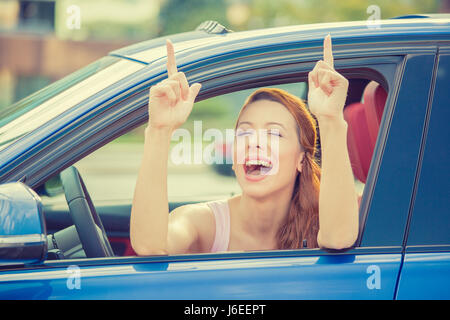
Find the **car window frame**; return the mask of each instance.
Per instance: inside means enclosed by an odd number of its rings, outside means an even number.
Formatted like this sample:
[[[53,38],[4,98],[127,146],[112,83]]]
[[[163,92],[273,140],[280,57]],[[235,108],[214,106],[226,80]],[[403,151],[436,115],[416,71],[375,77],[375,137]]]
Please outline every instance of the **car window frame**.
[[[398,247],[383,246],[374,248],[360,247],[356,246],[346,251],[338,250],[326,250],[318,248],[310,249],[286,250],[254,251],[256,252],[232,252],[220,254],[211,253],[193,254],[186,254],[166,256],[140,257],[120,257],[104,258],[107,260],[112,259],[118,263],[125,263],[131,259],[137,259],[137,261],[168,261],[216,259],[230,259],[234,258],[239,259],[249,257],[268,257],[291,256],[318,256],[332,254],[355,254],[376,252],[379,253],[389,253],[398,252]],[[351,59],[350,68],[340,68],[343,60],[336,60],[336,68],[348,76],[356,77],[360,77],[365,74],[361,67],[355,67],[362,61],[367,61],[366,57],[361,60],[357,59]],[[398,71],[397,67],[402,62],[402,57],[396,56],[394,58],[382,59],[369,64],[373,67],[366,69],[373,71],[378,71],[376,66],[388,64],[389,68],[396,67],[391,74],[392,78]],[[292,79],[282,79],[276,84],[281,84],[307,81],[307,70],[313,66],[314,61],[300,63],[305,70],[300,77],[296,77],[294,82]],[[201,97],[200,101],[215,96],[246,89],[239,85],[239,90],[234,90],[232,88],[214,95],[208,95]],[[393,85],[386,79],[380,79],[381,72],[377,77],[376,72],[370,73],[371,75],[371,80],[378,80],[386,86]],[[361,207],[363,207],[364,200],[367,204],[370,192],[366,191],[370,181],[375,180],[368,177]],[[80,260],[76,259],[70,261],[78,263]],[[364,216],[364,212],[361,210],[359,215]],[[371,167],[377,167],[373,163]],[[55,264],[52,260],[49,264]],[[274,82],[269,85],[276,85]],[[377,170],[372,170],[374,174]],[[344,62],[348,63],[349,59]],[[378,68],[382,70],[384,67]],[[395,79],[391,78],[391,82]],[[60,263],[59,260],[56,264]]]
[[[421,137],[424,129],[425,115],[428,109],[432,92],[433,68],[435,68],[437,46],[428,52],[405,54],[399,75],[396,80],[398,84],[396,95],[393,100],[392,109],[388,116],[390,117],[390,127],[383,127],[381,123],[380,130],[385,131],[388,140],[383,140],[390,145],[383,145],[386,150],[380,155],[387,158],[383,160],[384,171],[383,175],[384,185],[390,192],[379,190],[377,192],[391,198],[398,193],[402,194],[402,198],[395,198],[396,202],[401,203],[402,211],[395,211],[396,216],[401,216],[401,221],[396,222],[397,231],[395,244],[389,243],[390,246],[396,245],[404,249],[408,225],[408,220],[416,179],[416,173],[418,169],[418,156],[422,143]],[[408,142],[402,143],[402,147],[407,146],[403,151],[410,156],[408,172],[402,165],[403,174],[403,189],[398,192],[386,182],[386,172],[391,170],[388,165],[389,161],[398,167],[398,161],[392,161],[396,157],[391,154],[394,146],[399,147],[399,140],[403,140],[405,136],[400,130],[418,129],[413,134],[408,134]],[[376,223],[371,222],[370,236],[364,245],[373,246],[377,239],[383,239],[379,236],[379,228],[385,224],[384,233],[389,234],[386,229],[393,230],[391,216],[387,212],[394,213],[390,207],[386,210],[382,210],[378,202],[376,208],[371,210],[385,211],[382,218],[378,223],[378,230],[373,227]],[[411,101],[410,97],[416,95],[418,91],[422,93],[421,102]],[[411,76],[420,68],[424,68],[419,78]],[[418,104],[424,108],[406,108],[412,104]],[[404,154],[399,152],[395,149],[397,156],[404,158]],[[420,89],[411,94],[411,88],[417,89],[420,85]],[[377,153],[377,145],[373,153]],[[422,84],[428,82],[428,87]],[[410,136],[415,136],[412,141]],[[429,78],[429,82],[424,81]],[[368,212],[367,217],[371,217]],[[384,223],[389,220],[389,224]]]
[[[335,60],[336,69],[341,71],[345,76],[353,75],[345,71],[354,70],[354,71],[361,70],[362,66],[370,66],[369,70],[375,70],[378,66],[389,65],[390,77],[384,84],[395,89],[397,79],[402,72],[401,64],[404,60],[404,55],[393,54],[391,55],[382,55],[378,57],[363,57],[359,58],[351,57],[346,58],[342,57]],[[139,112],[130,112],[127,117],[122,118],[119,125],[109,128],[110,130],[115,132],[110,138],[95,149],[91,147],[89,150],[79,153],[78,157],[71,159],[71,163],[67,164],[65,167],[69,166],[98,148],[119,136],[143,124],[147,121],[147,115],[144,109],[147,106],[141,107]],[[296,67],[295,72],[291,72],[290,77],[278,78],[276,84],[271,79],[271,85],[295,82],[304,82],[307,78],[307,72],[311,70],[316,61],[321,58],[317,52],[317,56],[309,57],[308,61],[301,61],[287,65],[291,70]],[[248,256],[286,256],[336,254],[336,252],[323,250],[316,248],[314,249],[286,250],[275,253],[275,251],[264,251],[253,253],[249,252],[241,253],[225,253],[226,257],[239,256],[237,257]],[[370,200],[370,189],[372,189],[375,180],[373,176],[378,169],[380,158],[374,156],[382,151],[374,151],[373,161],[366,185],[361,203],[361,209],[360,214],[363,218],[366,213]],[[266,80],[262,79],[265,81],[258,82],[258,86],[253,83],[251,85],[223,86],[214,93],[210,88],[214,88],[211,84],[205,87],[209,89],[200,94],[198,101],[214,96],[232,92],[237,87],[241,90],[268,85]],[[359,247],[360,241],[360,236],[355,247],[344,252],[346,253],[359,252],[373,252],[390,253],[399,251],[399,247],[395,246]],[[391,108],[395,101],[393,89],[389,89],[388,101],[385,110]],[[183,255],[178,259],[198,260],[197,254],[193,255]],[[248,72],[257,71],[261,71],[259,68],[245,72],[241,72],[239,76],[248,76]],[[204,254],[212,259],[222,257],[211,253]],[[164,74],[159,77],[154,78],[152,82],[155,83],[164,78]],[[377,145],[381,143],[379,140],[387,139],[379,134]],[[374,77],[372,80],[378,80],[381,84],[383,79]],[[281,67],[274,64],[270,67],[279,69]],[[131,119],[130,114],[134,114],[133,121],[126,123]],[[149,257],[133,257],[136,259],[146,259]],[[142,100],[139,93],[136,98]],[[108,258],[109,259],[120,259],[121,257]],[[171,256],[166,259],[171,259],[177,256]],[[160,258],[157,257],[151,257],[152,260]],[[286,69],[286,64],[280,66]],[[360,76],[356,71],[354,76]],[[126,261],[128,257],[123,257]],[[220,84],[216,85],[220,88]],[[93,260],[94,264],[96,259]]]
[[[49,97],[37,104],[32,99],[41,93],[39,91],[11,106],[11,109],[29,104],[24,110],[20,110],[3,120],[0,129],[0,151],[6,150],[11,144],[32,131],[37,129],[50,120],[60,117],[74,106],[83,102],[92,96],[110,86],[114,86],[118,82],[143,68],[143,64],[131,63],[127,60],[111,57],[105,57],[72,74],[42,89],[42,93]],[[98,69],[91,70],[91,65],[95,66],[99,65]],[[79,89],[85,89],[84,96],[78,93],[84,91]],[[54,89],[55,93],[49,94],[46,92],[52,92]],[[26,122],[27,124],[26,128],[22,125]]]

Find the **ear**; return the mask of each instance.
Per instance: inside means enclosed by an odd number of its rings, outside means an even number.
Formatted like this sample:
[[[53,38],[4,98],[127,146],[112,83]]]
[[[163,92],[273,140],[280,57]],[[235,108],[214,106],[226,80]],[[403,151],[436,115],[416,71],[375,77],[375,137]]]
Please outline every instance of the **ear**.
[[[305,159],[305,152],[301,152],[299,158],[299,159],[297,163],[297,170],[300,172],[302,172],[304,157]]]

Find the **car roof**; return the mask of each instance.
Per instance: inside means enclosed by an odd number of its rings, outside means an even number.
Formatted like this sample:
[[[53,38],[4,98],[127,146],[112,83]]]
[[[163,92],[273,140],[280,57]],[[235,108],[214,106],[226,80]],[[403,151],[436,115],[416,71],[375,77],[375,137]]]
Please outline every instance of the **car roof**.
[[[321,23],[268,28],[248,31],[233,32],[225,29],[217,33],[199,30],[162,37],[140,43],[111,52],[110,55],[149,64],[165,58],[166,54],[165,43],[166,39],[170,39],[174,44],[176,54],[185,51],[208,49],[214,47],[239,43],[243,46],[248,41],[274,44],[278,39],[285,42],[285,37],[295,33],[295,40],[314,45],[323,39],[326,34],[330,33],[334,41],[344,40],[349,43],[366,42],[369,38],[373,41],[397,41],[400,35],[404,41],[413,39],[429,41],[432,35],[439,37],[444,35],[447,40],[450,33],[450,14],[435,14],[433,15],[416,15],[404,16],[393,19],[377,21],[378,26],[371,25],[369,21],[358,21],[327,23]],[[297,34],[304,32],[299,38]]]

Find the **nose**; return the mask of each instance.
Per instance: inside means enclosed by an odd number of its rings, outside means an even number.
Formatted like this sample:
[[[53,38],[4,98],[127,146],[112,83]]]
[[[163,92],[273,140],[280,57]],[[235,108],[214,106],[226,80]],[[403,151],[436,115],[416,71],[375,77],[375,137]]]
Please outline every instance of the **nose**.
[[[274,146],[274,142],[272,140],[273,136],[267,134],[267,130],[258,130],[253,130],[248,130],[247,129],[248,133],[242,135],[238,135],[238,139],[236,141],[236,149],[237,163],[244,163],[247,157],[255,157],[272,158],[272,152],[278,150],[271,150]]]
[[[253,141],[250,140],[248,143],[248,149],[261,149],[261,147],[259,139],[256,139]]]
[[[247,149],[249,154],[260,155],[267,155],[267,153],[270,148],[270,138],[265,134],[264,130],[260,130],[248,140]]]

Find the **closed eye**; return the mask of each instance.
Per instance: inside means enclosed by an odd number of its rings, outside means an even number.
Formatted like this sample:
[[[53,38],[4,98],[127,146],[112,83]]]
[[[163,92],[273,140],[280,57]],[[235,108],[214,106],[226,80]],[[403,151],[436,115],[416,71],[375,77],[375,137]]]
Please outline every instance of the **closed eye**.
[[[236,135],[237,136],[246,136],[250,135],[254,133],[254,130],[237,130]]]
[[[268,133],[272,135],[276,135],[277,136],[282,137],[282,135],[279,130],[268,130]]]

